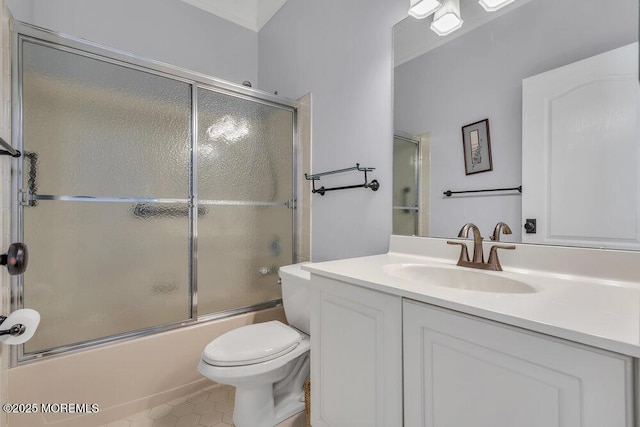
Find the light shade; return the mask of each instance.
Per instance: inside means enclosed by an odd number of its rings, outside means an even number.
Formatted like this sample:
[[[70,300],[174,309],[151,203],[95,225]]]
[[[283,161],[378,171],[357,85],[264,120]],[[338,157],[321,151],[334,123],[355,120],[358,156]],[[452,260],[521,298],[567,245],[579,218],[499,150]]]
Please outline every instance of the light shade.
[[[445,0],[442,5],[441,8],[436,11],[430,27],[435,33],[441,36],[445,36],[458,29],[462,26],[463,22],[460,16],[460,11],[459,0]]]
[[[482,7],[488,12],[496,11],[497,10],[513,2],[515,0],[480,0],[479,2]]]
[[[427,17],[432,14],[441,7],[441,1],[437,0],[410,0],[410,7],[408,13],[412,16],[418,19],[423,19]]]

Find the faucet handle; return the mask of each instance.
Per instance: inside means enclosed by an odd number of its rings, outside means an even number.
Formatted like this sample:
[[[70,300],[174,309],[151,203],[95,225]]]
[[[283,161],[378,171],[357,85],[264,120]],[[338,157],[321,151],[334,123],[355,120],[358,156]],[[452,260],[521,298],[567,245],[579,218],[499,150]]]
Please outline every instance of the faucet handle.
[[[492,236],[490,236],[490,240],[495,241],[500,241],[500,233],[507,234],[512,234],[512,230],[510,228],[506,223],[502,222],[498,222],[495,227]]]
[[[447,241],[447,244],[452,245],[460,245],[461,247],[461,252],[458,261],[458,265],[462,262],[469,262],[469,258],[468,251],[466,244],[467,243],[461,242],[451,241]]]
[[[489,264],[491,270],[498,271],[502,271],[502,268],[498,258],[497,249],[513,250],[517,249],[515,245],[493,245],[490,250],[489,258],[487,264]]]

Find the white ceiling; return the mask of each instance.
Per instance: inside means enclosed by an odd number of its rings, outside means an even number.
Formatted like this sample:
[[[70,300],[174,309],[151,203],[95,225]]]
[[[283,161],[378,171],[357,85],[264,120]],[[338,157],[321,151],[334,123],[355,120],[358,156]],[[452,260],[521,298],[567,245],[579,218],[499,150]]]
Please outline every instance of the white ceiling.
[[[419,20],[409,16],[394,26],[394,58],[395,66],[405,63],[437,47],[462,35],[527,3],[532,0],[518,0],[494,12],[486,12],[479,4],[478,0],[460,0],[461,17],[463,21],[463,26],[449,35],[442,37],[434,33],[430,28],[432,17]],[[407,0],[407,9],[410,4]]]
[[[437,35],[429,28],[432,18],[419,20],[409,16],[394,26],[394,56],[395,66],[405,63],[441,45],[462,35],[527,3],[532,0],[517,0],[505,7],[495,12],[488,13],[479,5],[478,0],[460,0],[461,16],[464,22],[462,28],[447,36],[442,37]],[[288,0],[181,0],[184,2],[242,26],[256,32],[260,31],[265,25]],[[409,0],[407,0],[407,10],[409,5]]]
[[[257,32],[270,20],[281,7],[285,4],[287,0],[181,0],[184,2],[242,26],[251,30]]]

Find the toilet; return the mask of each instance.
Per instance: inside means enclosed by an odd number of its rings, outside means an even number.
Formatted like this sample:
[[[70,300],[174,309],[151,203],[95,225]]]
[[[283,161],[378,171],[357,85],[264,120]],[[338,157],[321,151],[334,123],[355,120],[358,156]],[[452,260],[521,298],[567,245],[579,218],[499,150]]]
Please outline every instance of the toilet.
[[[283,305],[289,325],[276,321],[248,325],[228,332],[215,339],[205,347],[197,370],[204,376],[218,383],[230,385],[236,387],[233,421],[236,427],[271,427],[305,409],[303,385],[309,376],[310,324],[309,303],[310,299],[309,294],[310,273],[302,270],[300,263],[279,268],[282,287]]]

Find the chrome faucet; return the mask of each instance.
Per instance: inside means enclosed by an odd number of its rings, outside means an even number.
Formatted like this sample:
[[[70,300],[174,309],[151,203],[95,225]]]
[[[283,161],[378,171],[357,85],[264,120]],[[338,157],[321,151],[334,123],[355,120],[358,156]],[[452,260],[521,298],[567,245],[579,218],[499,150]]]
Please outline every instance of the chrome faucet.
[[[457,237],[467,238],[470,229],[473,233],[474,242],[473,257],[472,261],[469,260],[468,250],[465,242],[461,242],[447,241],[448,244],[457,245],[461,245],[461,252],[457,264],[459,266],[497,271],[503,271],[498,258],[497,249],[503,249],[514,250],[516,245],[493,245],[490,249],[490,255],[487,263],[484,262],[483,249],[482,243],[483,239],[477,226],[472,223],[468,223],[463,226]],[[501,230],[506,234],[511,234],[511,230],[507,224],[501,222],[497,224],[491,240],[499,239],[499,234]]]
[[[500,235],[501,233],[507,235],[508,235],[512,234],[512,230],[510,228],[506,223],[502,222],[498,222],[495,227],[492,236],[489,238],[493,241],[497,241],[496,242],[500,241]]]

